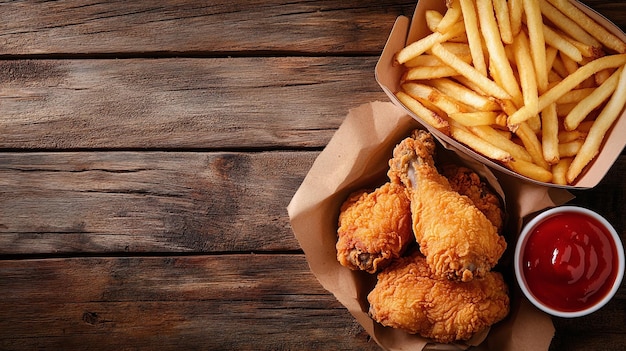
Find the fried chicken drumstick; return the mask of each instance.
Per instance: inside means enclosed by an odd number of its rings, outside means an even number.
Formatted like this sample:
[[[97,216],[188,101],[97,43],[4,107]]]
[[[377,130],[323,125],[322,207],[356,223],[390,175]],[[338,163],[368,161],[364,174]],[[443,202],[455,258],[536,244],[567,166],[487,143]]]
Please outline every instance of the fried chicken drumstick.
[[[442,167],[441,174],[447,178],[450,184],[452,189],[462,195],[468,196],[472,202],[490,221],[496,227],[497,232],[501,234],[504,223],[504,212],[502,208],[502,204],[499,198],[494,192],[490,190],[487,184],[481,180],[478,174],[468,168],[452,164],[448,164]]]
[[[363,190],[352,193],[342,206],[339,218],[338,239],[336,245],[338,261],[343,265],[354,270],[361,270],[373,273],[386,266],[393,259],[400,257],[410,243],[414,241],[411,225],[410,203],[403,184],[389,182],[371,192]]]
[[[410,201],[414,234],[419,246],[434,274],[439,277],[467,282],[477,277],[483,277],[495,266],[506,248],[506,242],[492,222],[474,204],[471,199],[453,190],[448,180],[438,172],[434,164],[435,142],[431,134],[423,130],[416,130],[411,137],[405,139],[395,147],[392,158],[389,162],[388,176],[392,182],[402,182],[408,191]]]

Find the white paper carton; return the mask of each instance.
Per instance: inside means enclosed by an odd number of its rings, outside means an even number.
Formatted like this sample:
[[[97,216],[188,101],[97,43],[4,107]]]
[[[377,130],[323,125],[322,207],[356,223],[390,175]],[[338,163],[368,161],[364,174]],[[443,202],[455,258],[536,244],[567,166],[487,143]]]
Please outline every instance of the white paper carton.
[[[446,8],[444,0],[419,0],[416,7],[412,20],[404,16],[398,17],[375,69],[376,78],[379,84],[393,103],[406,109],[409,114],[438,138],[441,143],[451,145],[483,163],[495,169],[533,183],[547,186],[579,189],[592,188],[599,183],[619,156],[626,145],[626,111],[624,111],[609,131],[605,137],[599,153],[578,178],[574,184],[567,186],[563,186],[536,181],[518,174],[499,164],[479,154],[429,125],[404,106],[394,95],[399,89],[403,67],[394,63],[394,55],[405,46],[420,39],[430,33],[425,22],[425,11],[430,10],[438,10],[441,14],[445,13]],[[604,17],[581,3],[571,1],[579,8],[605,27],[609,31],[626,42],[626,34]]]

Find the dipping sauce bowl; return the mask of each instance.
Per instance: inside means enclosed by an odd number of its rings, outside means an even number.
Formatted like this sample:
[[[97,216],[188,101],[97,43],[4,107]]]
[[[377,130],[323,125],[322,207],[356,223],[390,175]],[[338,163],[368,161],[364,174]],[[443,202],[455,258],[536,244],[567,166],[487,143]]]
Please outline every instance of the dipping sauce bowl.
[[[618,289],[623,278],[625,262],[623,245],[617,232],[607,220],[591,210],[574,206],[561,206],[544,211],[525,225],[519,237],[516,245],[514,258],[516,279],[525,296],[538,308],[554,316],[568,318],[584,316],[598,310],[612,298]]]

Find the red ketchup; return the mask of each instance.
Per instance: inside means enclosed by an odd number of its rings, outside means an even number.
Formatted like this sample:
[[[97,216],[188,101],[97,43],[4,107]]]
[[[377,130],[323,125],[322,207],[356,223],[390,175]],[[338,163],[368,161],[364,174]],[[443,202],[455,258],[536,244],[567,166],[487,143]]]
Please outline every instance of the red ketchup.
[[[548,217],[534,228],[528,239],[523,257],[523,273],[530,291],[537,299],[552,308],[564,312],[579,311],[590,307],[604,298],[609,292],[617,276],[618,258],[617,249],[612,240],[610,232],[597,220],[584,214],[564,212]]]

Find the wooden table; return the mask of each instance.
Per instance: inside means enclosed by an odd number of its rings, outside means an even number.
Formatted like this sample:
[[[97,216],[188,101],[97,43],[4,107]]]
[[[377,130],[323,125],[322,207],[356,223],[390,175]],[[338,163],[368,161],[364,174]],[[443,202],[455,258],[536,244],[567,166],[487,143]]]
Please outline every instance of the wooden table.
[[[368,101],[387,100],[374,78],[373,69],[396,16],[412,14],[415,1],[311,1],[307,2],[251,1],[242,2],[166,1],[65,1],[2,1],[0,9],[0,349],[5,350],[148,350],[239,349],[262,350],[374,350],[379,349],[349,313],[316,281],[290,229],[286,207],[313,162],[350,109]],[[626,290],[622,289],[608,306],[594,315],[573,320],[557,319],[553,350],[622,349],[626,348]],[[624,153],[602,183],[593,190],[573,192],[578,197],[573,202],[600,211],[625,236],[626,158]],[[587,0],[589,5],[626,29],[626,2]]]

